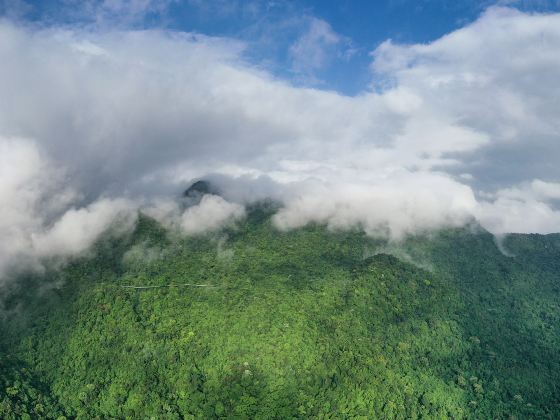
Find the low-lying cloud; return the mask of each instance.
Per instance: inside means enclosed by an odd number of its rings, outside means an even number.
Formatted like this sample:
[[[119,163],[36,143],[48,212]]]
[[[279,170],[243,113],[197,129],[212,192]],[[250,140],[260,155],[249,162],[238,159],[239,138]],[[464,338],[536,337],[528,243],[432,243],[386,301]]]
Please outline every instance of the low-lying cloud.
[[[492,233],[560,231],[560,178],[558,171],[560,152],[560,85],[557,80],[560,69],[560,14],[525,14],[509,8],[491,8],[475,22],[426,45],[399,45],[388,40],[372,52],[372,83],[360,95],[349,97],[330,91],[292,86],[248,63],[243,57],[243,44],[235,40],[164,31],[106,31],[75,28],[37,28],[0,20],[0,273],[20,257],[76,254],[86,249],[115,219],[132,220],[138,207],[164,217],[172,217],[188,233],[199,233],[243,217],[245,203],[270,196],[285,203],[273,220],[280,229],[294,228],[316,221],[337,229],[360,227],[372,234],[387,234],[395,238],[425,230],[460,225],[476,217]],[[172,204],[163,212],[164,201],[180,193],[190,180],[208,176],[216,181],[224,192],[222,196],[206,196],[198,205],[183,212]]]
[[[245,214],[245,208],[239,204],[228,202],[221,197],[216,195],[207,194],[203,196],[199,204],[188,208],[184,212],[181,217],[180,226],[185,233],[190,234],[201,234],[210,231],[217,230],[226,224],[243,218]]]

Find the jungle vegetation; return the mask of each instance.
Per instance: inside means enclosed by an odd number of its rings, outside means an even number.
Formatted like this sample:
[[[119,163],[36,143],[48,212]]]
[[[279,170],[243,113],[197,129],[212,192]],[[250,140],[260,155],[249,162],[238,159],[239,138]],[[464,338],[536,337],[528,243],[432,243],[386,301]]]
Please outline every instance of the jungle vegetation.
[[[410,237],[397,243],[365,236],[361,231],[333,232],[319,225],[281,233],[270,224],[272,209],[257,205],[243,222],[213,234],[185,237],[167,230],[151,218],[141,215],[133,232],[118,237],[108,234],[96,243],[93,250],[62,265],[51,263],[45,271],[21,273],[3,294],[0,348],[0,419],[58,418],[203,419],[221,418],[256,419],[323,418],[552,419],[560,417],[560,235],[508,235],[499,251],[493,236],[476,225]],[[122,286],[162,286],[137,289]]]

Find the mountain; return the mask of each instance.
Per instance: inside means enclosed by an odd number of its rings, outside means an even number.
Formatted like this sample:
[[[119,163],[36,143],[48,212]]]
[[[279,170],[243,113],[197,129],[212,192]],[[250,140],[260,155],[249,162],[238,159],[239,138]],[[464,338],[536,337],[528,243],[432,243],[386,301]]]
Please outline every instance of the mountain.
[[[89,254],[41,273],[23,273],[2,296],[3,315],[0,353],[0,417],[8,419],[33,418],[367,418],[560,418],[560,235],[509,235],[498,248],[494,237],[480,228],[449,229],[411,237],[398,244],[357,232],[331,232],[319,224],[283,233],[272,228],[271,211],[255,205],[244,222],[211,235],[186,237],[168,231],[148,216],[140,216],[134,231],[124,236],[106,235]]]
[[[192,198],[197,198],[205,194],[218,194],[219,191],[218,188],[208,181],[204,180],[199,180],[190,185],[184,192],[182,196]]]
[[[183,193],[181,201],[183,205],[183,207],[187,207],[199,204],[203,196],[207,194],[220,195],[220,190],[216,186],[209,181],[205,180],[198,180],[190,185]]]

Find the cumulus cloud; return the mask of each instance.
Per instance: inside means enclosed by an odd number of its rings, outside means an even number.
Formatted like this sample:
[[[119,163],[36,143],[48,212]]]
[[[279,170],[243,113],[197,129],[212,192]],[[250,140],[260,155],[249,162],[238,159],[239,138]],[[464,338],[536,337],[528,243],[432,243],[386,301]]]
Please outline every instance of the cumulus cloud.
[[[245,215],[245,211],[244,207],[236,203],[231,203],[216,195],[207,194],[203,196],[199,204],[188,208],[181,216],[180,226],[187,234],[199,234],[215,230],[230,222],[236,221]]]
[[[188,200],[175,200],[167,198],[158,198],[142,206],[142,212],[157,220],[165,226],[173,231],[188,235],[197,235],[215,231],[227,225],[233,226],[238,221],[245,217],[245,209],[244,205],[233,201],[229,201],[221,196],[208,193],[196,198],[194,201]],[[252,195],[249,201],[255,199]],[[231,195],[230,191],[227,195]],[[240,184],[236,182],[235,185]]]
[[[64,213],[48,230],[30,235],[32,247],[40,257],[62,255],[75,255],[86,251],[98,237],[103,232],[110,226],[119,223],[115,228],[128,230],[135,218],[134,204],[121,199],[112,200],[102,199],[86,207],[77,209],[72,208]]]
[[[0,237],[0,277],[18,261],[24,260],[29,264],[36,265],[41,257],[76,255],[82,253],[117,219],[127,214],[128,225],[135,214],[134,207],[122,199],[110,200],[99,200],[87,207],[79,209],[68,207],[81,200],[80,194],[68,187],[64,172],[55,168],[52,162],[42,155],[34,143],[26,140],[14,138],[0,138]]]
[[[495,234],[504,234],[512,232],[525,233],[543,233],[558,232],[560,228],[560,211],[553,205],[560,200],[560,183],[545,182],[537,179],[511,188],[502,189],[492,194],[488,194],[490,201],[481,203],[476,210],[476,215],[483,225],[490,226]]]
[[[481,160],[476,169],[491,173],[490,165],[503,164],[498,154],[512,152],[516,155],[507,157],[509,161],[517,160],[516,167],[536,169],[534,160],[540,160],[542,166],[541,177],[555,177],[549,163],[542,165],[542,161],[547,152],[557,154],[560,146],[557,140],[560,127],[554,102],[560,92],[554,81],[560,64],[559,48],[560,34],[558,14],[528,15],[512,9],[492,8],[473,24],[451,33],[432,43],[403,46],[387,41],[374,51],[372,68],[376,73],[401,86],[405,86],[423,98],[432,113],[451,118],[470,131],[484,134],[492,141],[477,149],[478,155],[462,157],[461,162],[466,165],[477,159]],[[506,169],[511,170],[507,182],[526,181],[525,174],[511,165]],[[538,153],[523,153],[527,151],[536,149]]]
[[[278,227],[282,229],[301,227],[310,222],[323,223],[333,229],[349,229],[359,226],[369,234],[387,236],[398,239],[410,233],[437,228],[443,225],[458,226],[469,221],[476,206],[476,201],[470,188],[457,183],[443,174],[402,172],[386,179],[361,184],[340,182],[329,184],[324,183],[310,184],[298,195],[286,200],[286,206],[275,215],[273,220]]]
[[[0,22],[0,168],[0,266],[26,251],[39,255],[80,252],[113,220],[142,206],[163,220],[179,220],[185,231],[193,233],[215,228],[243,215],[242,204],[269,196],[285,203],[274,220],[279,229],[294,228],[315,220],[338,230],[359,226],[370,233],[396,236],[463,223],[475,216],[491,232],[560,231],[558,159],[560,155],[560,85],[556,82],[560,65],[560,14],[527,14],[507,8],[491,8],[475,22],[426,45],[399,45],[388,40],[372,52],[372,88],[352,98],[330,91],[296,87],[248,64],[243,57],[244,45],[238,41],[179,32],[24,27],[5,21]],[[222,197],[209,196],[183,214],[176,204],[163,200],[179,193],[190,180],[210,175],[221,187]],[[336,37],[320,25],[308,40],[336,44]]]
[[[36,146],[31,142],[17,138],[0,138],[0,276],[9,266],[12,261],[28,251],[31,247],[31,234],[42,226],[48,218],[66,205],[75,194],[63,189],[59,189],[57,184],[61,181],[61,174],[51,165],[43,159]],[[51,194],[56,194],[56,199],[52,198]]]

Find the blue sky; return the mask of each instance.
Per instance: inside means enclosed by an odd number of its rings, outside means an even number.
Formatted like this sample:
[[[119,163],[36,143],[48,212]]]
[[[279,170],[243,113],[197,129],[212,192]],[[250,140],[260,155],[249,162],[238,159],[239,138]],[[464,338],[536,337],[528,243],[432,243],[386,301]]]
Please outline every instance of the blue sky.
[[[388,0],[384,1],[316,0],[254,0],[250,1],[232,0],[164,0],[160,1],[132,0],[77,1],[73,0],[0,0],[0,13],[11,18],[46,25],[92,25],[110,29],[131,29],[162,28],[242,40],[245,45],[245,59],[279,77],[299,86],[310,86],[351,95],[364,91],[375,81],[370,71],[371,53],[379,44],[388,39],[407,44],[430,42],[475,20],[487,8],[497,4],[516,8],[523,11],[552,12],[560,10],[560,0],[521,0],[517,1],[475,0]]]

